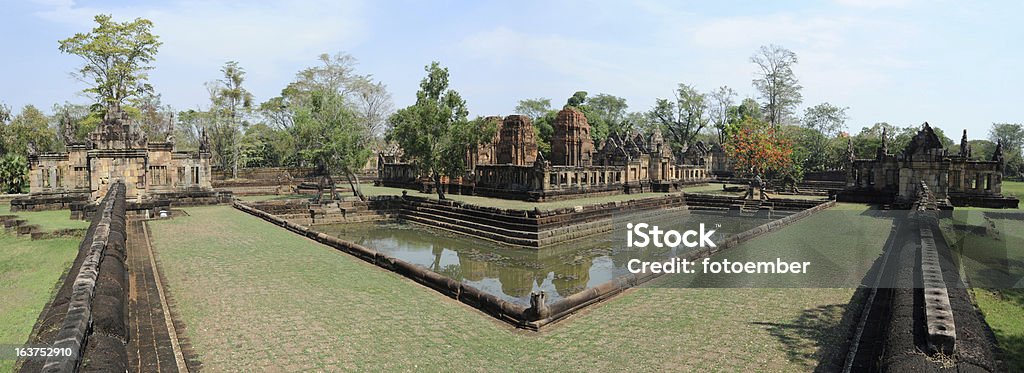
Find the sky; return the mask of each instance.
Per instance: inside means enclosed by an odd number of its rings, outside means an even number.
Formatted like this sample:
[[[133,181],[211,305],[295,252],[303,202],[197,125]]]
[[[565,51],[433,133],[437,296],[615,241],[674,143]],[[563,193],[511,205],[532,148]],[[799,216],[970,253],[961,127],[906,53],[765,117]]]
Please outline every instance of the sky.
[[[278,95],[300,69],[315,65],[319,54],[346,52],[359,60],[357,70],[386,84],[397,108],[412,104],[426,65],[435,60],[449,68],[451,86],[465,98],[472,115],[509,115],[521,99],[546,97],[558,108],[577,90],[626,97],[630,111],[649,111],[657,98],[670,98],[679,83],[689,84],[704,92],[726,85],[738,92],[737,101],[758,95],[751,83],[757,68],[749,60],[760,45],[777,44],[795,52],[800,60],[793,70],[803,87],[804,101],[799,110],[824,102],[848,108],[847,129],[855,133],[879,121],[901,126],[918,125],[927,121],[957,141],[962,128],[973,138],[985,138],[993,122],[1024,122],[1024,47],[1024,28],[1019,21],[1024,2],[873,0],[845,0],[814,2],[738,1],[555,1],[462,2],[456,1],[216,1],[174,0],[157,2],[61,0],[1,0],[4,11],[0,23],[3,56],[0,60],[0,101],[18,110],[29,103],[47,111],[57,102],[90,103],[90,99],[79,92],[86,87],[70,74],[82,65],[81,57],[59,53],[57,41],[93,28],[95,14],[111,14],[120,21],[143,17],[154,22],[154,32],[163,42],[149,78],[164,102],[179,110],[208,107],[209,98],[203,83],[217,79],[224,61],[235,60],[248,72],[245,84],[259,102]]]

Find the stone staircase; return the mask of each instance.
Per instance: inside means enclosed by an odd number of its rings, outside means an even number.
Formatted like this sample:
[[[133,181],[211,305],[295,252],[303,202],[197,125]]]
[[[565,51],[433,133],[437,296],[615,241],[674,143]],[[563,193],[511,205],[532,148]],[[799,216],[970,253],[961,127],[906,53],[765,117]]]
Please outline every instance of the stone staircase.
[[[762,201],[758,199],[745,199],[740,209],[741,213],[748,214],[752,214],[756,213],[761,209]]]
[[[0,215],[0,224],[2,224],[6,232],[10,232],[20,236],[28,236],[33,240],[45,239],[57,237],[79,237],[84,235],[86,229],[60,229],[53,231],[43,231],[39,225],[33,224],[28,224],[27,220],[23,219],[19,219],[17,215]]]
[[[341,201],[336,201],[320,204],[310,204],[309,208],[311,224],[357,223],[362,222],[378,221],[387,218],[387,213],[369,209],[367,202],[356,200],[345,200]]]

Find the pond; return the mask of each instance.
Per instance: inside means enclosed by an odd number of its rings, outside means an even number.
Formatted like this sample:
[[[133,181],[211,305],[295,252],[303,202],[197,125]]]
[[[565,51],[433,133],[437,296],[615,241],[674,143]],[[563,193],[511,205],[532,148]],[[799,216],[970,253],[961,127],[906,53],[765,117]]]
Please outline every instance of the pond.
[[[652,260],[664,259],[694,250],[681,245],[677,248],[658,248],[651,244],[645,248],[627,247],[627,223],[643,223],[659,226],[663,230],[699,230],[699,225],[704,223],[706,230],[716,230],[711,241],[720,242],[726,237],[766,223],[768,219],[703,213],[684,210],[661,210],[656,213],[637,216],[620,216],[612,219],[613,231],[595,235],[565,243],[535,249],[514,247],[429,227],[400,222],[358,223],[316,226],[316,230],[362,245],[452,278],[516,304],[528,305],[530,292],[546,291],[549,304],[627,273],[626,263],[631,259]]]

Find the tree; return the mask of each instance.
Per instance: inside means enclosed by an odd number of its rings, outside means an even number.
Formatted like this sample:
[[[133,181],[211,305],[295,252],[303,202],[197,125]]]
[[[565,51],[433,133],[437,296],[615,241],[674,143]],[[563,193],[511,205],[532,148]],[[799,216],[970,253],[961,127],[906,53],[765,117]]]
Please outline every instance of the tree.
[[[551,139],[553,135],[553,125],[558,113],[551,108],[551,100],[547,98],[537,98],[520,100],[514,110],[518,114],[525,115],[531,118],[533,125],[535,134],[538,140],[538,150],[546,157],[550,156]]]
[[[168,105],[161,104],[161,95],[152,93],[148,93],[132,101],[134,107],[129,110],[131,115],[139,122],[140,129],[146,134],[148,139],[157,139],[157,141],[165,139],[169,125],[173,125],[173,109]]]
[[[590,101],[588,98],[588,92],[584,91],[576,91],[567,101],[565,107],[573,107],[578,109],[584,114],[591,129],[590,133],[593,141],[597,143],[604,140],[609,135],[609,124],[601,114],[598,109],[590,105]]]
[[[26,105],[0,132],[2,136],[3,149],[7,152],[25,156],[29,155],[29,147],[33,145],[37,152],[50,152],[58,150],[60,146],[56,131],[49,124],[49,120],[46,115],[32,105]]]
[[[19,154],[9,153],[0,157],[0,193],[20,193],[24,184],[28,181],[28,164],[25,158]]]
[[[77,55],[83,58],[86,62],[76,75],[81,81],[91,86],[84,91],[95,96],[97,103],[104,112],[108,108],[120,108],[130,99],[152,91],[152,86],[146,83],[148,76],[146,71],[153,69],[150,65],[154,60],[161,43],[151,31],[153,25],[151,21],[138,17],[134,21],[121,23],[113,21],[111,15],[97,15],[94,19],[98,25],[87,33],[78,33],[69,38],[59,41],[59,50],[64,53]]]
[[[240,158],[239,162],[242,166],[247,168],[264,167],[271,167],[280,165],[280,155],[273,146],[273,142],[276,137],[275,130],[260,122],[249,127],[241,138],[240,145]]]
[[[192,109],[178,112],[175,131],[176,147],[179,149],[184,149],[197,150],[202,131],[213,126],[213,113],[197,109]]]
[[[791,68],[799,62],[795,53],[780,46],[772,44],[767,46],[763,46],[751,57],[750,61],[758,66],[759,70],[753,84],[760,94],[765,103],[764,109],[768,123],[775,127],[785,122],[793,114],[794,108],[802,102],[801,86]]]
[[[989,140],[993,142],[1001,142],[1003,146],[1004,151],[1017,151],[1019,152],[1024,145],[1024,127],[1022,124],[1014,123],[993,123],[989,133]]]
[[[576,91],[567,101],[566,106],[579,108],[583,106],[586,100],[588,93],[585,91]]]
[[[845,126],[847,116],[845,107],[841,108],[826,102],[806,109],[802,122],[804,128],[806,129],[798,139],[799,144],[808,151],[807,156],[802,166],[804,170],[813,171],[821,171],[837,167],[841,164],[839,157],[840,153],[834,148],[844,144],[838,144],[833,141]]]
[[[657,99],[655,106],[650,112],[650,116],[654,121],[667,135],[667,139],[675,151],[681,151],[691,144],[695,138],[709,123],[707,96],[697,91],[694,87],[680,83],[673,101],[666,99]]]
[[[218,157],[222,168],[230,166],[232,171],[232,179],[237,177],[241,136],[246,125],[244,119],[252,107],[253,95],[243,87],[246,71],[235,61],[228,61],[221,67],[222,78],[212,82],[208,83],[212,104],[211,110],[215,116],[214,126],[211,135],[213,150]]]
[[[371,76],[356,74],[356,58],[344,53],[338,53],[333,56],[325,53],[319,56],[319,64],[302,70],[296,74],[296,79],[281,91],[281,96],[270,99],[261,105],[261,112],[276,130],[277,136],[264,138],[280,155],[282,164],[308,164],[317,168],[321,174],[321,186],[329,183],[332,189],[331,196],[335,197],[333,173],[341,173],[346,177],[354,195],[364,200],[358,174],[372,154],[371,147],[379,135],[387,131],[388,119],[393,109],[391,96],[383,83],[373,80]]]
[[[0,103],[0,125],[4,125],[11,120],[11,107],[1,102]]]
[[[355,98],[358,118],[369,131],[373,137],[377,137],[386,132],[387,118],[394,111],[394,107],[391,96],[386,87],[382,82],[373,82],[368,75],[355,80],[352,94]]]
[[[58,123],[57,128],[63,132],[64,121],[69,120],[74,129],[73,133],[74,137],[72,140],[79,141],[86,139],[89,133],[93,131],[103,120],[103,112],[99,111],[94,111],[90,105],[73,104],[68,102],[64,102],[66,103],[53,105],[52,110]]]
[[[897,143],[896,138],[901,131],[901,129],[886,122],[879,122],[869,127],[863,127],[859,133],[852,137],[852,141],[854,146],[854,153],[857,158],[872,158],[876,156],[877,150],[882,145],[882,135],[885,134],[885,140],[890,152],[894,153],[904,148],[906,144],[901,144]]]
[[[466,147],[476,144],[458,142],[459,130],[473,130],[468,124],[466,104],[459,93],[449,88],[449,69],[441,67],[438,62],[433,62],[425,68],[427,76],[422,79],[415,104],[397,111],[389,120],[392,126],[392,131],[388,136],[397,141],[413,165],[422,171],[427,171],[433,180],[439,199],[445,199],[442,183],[442,177],[459,175],[464,172],[464,157]]]
[[[330,199],[335,199],[336,195],[335,182],[331,176],[332,172],[340,171],[345,174],[354,194],[362,200],[366,200],[360,189],[357,172],[366,163],[372,152],[369,148],[369,140],[372,136],[369,126],[359,123],[358,113],[353,110],[352,106],[339,91],[331,91],[326,86],[309,92],[308,101],[304,101],[302,106],[298,107],[295,114],[295,130],[297,141],[304,144],[299,155],[315,164],[320,169],[321,177],[319,201],[322,197],[324,184],[331,187]]]
[[[1024,126],[1018,123],[993,123],[989,133],[989,139],[994,142],[1000,142],[1002,145],[1002,150],[1005,163],[1005,167],[1004,171],[1008,176],[1015,177],[1020,177],[1024,171],[1024,160],[1022,160],[1022,146],[1024,146]]]
[[[791,141],[776,131],[772,126],[749,120],[732,136],[725,146],[726,153],[735,161],[735,168],[738,172],[751,176],[792,173],[794,168],[793,159],[793,145]]]
[[[619,97],[608,94],[600,93],[586,100],[585,107],[588,109],[584,112],[589,112],[588,121],[590,121],[590,117],[594,117],[594,121],[601,123],[606,127],[606,135],[601,137],[606,138],[609,133],[624,133],[632,129],[626,121],[628,104],[624,98]]]
[[[708,96],[709,105],[708,110],[711,123],[717,131],[717,139],[719,143],[725,143],[727,136],[727,127],[729,123],[730,111],[734,104],[734,98],[737,92],[726,86],[722,86],[711,92]]]

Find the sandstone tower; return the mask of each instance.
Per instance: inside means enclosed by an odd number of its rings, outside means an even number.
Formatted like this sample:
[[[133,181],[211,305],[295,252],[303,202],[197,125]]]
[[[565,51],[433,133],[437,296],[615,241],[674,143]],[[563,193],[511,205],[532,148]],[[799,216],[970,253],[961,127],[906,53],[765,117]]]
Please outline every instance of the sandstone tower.
[[[584,114],[578,109],[571,107],[566,107],[558,113],[554,126],[554,134],[552,140],[552,165],[581,166],[591,165],[594,146],[590,133],[591,129]]]
[[[495,151],[497,164],[509,164],[521,166],[526,165],[530,165],[536,161],[538,149],[536,138],[530,119],[523,115],[508,115],[504,120],[499,128]]]

